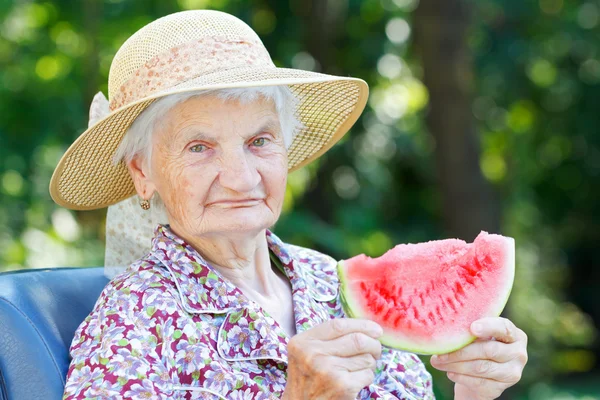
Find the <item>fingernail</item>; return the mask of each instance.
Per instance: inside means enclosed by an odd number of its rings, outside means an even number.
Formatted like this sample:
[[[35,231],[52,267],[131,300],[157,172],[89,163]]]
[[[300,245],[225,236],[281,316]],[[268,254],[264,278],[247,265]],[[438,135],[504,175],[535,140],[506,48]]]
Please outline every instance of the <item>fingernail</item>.
[[[443,362],[447,361],[448,357],[446,354],[440,354],[442,355],[437,355],[437,357],[438,361]]]
[[[481,333],[482,329],[482,327],[481,323],[474,322],[471,327],[474,334],[475,332],[476,334]]]
[[[373,329],[373,332],[374,336],[379,337],[383,334],[383,330],[379,325],[377,328]]]

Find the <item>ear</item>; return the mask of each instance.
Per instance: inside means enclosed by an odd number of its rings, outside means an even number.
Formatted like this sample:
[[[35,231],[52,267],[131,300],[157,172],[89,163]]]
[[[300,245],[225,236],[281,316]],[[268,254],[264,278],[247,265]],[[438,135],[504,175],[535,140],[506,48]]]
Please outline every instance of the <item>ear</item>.
[[[148,163],[138,155],[135,155],[132,160],[127,163],[127,167],[134,183],[137,193],[142,199],[149,200],[153,195],[156,190],[156,186],[150,176],[150,171]]]

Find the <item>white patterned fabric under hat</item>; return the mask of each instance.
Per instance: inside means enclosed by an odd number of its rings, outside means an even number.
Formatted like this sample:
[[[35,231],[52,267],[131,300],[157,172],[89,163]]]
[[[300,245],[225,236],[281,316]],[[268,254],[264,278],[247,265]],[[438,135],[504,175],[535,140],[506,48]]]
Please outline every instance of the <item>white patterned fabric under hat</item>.
[[[350,129],[364,109],[368,95],[368,86],[362,79],[336,76],[295,69],[279,68],[275,66],[257,34],[244,22],[229,14],[212,10],[193,10],[172,14],[149,23],[131,36],[116,53],[109,72],[109,113],[89,127],[70,147],[60,161],[50,182],[50,193],[55,202],[67,208],[83,210],[103,208],[135,195],[135,189],[124,162],[114,165],[113,157],[126,131],[141,112],[158,98],[177,93],[228,88],[287,85],[298,99],[297,116],[303,127],[295,135],[288,152],[289,170],[293,171],[318,158],[336,143]]]
[[[168,224],[167,216],[162,207],[152,207],[148,210],[144,210],[139,206],[139,197],[133,196],[108,207],[106,222],[106,239],[104,271],[105,276],[111,279],[119,273],[124,271],[130,264],[146,255],[150,251],[155,228],[160,224]]]
[[[139,198],[135,195],[108,207],[106,219],[106,237],[104,271],[104,275],[111,279],[119,273],[124,271],[131,263],[147,254],[151,247],[151,240],[154,234],[154,230],[158,224],[167,224],[168,220],[163,207],[152,207],[148,210],[143,210],[139,205]],[[108,99],[99,91],[94,97],[90,107],[88,126],[91,126],[110,113]]]

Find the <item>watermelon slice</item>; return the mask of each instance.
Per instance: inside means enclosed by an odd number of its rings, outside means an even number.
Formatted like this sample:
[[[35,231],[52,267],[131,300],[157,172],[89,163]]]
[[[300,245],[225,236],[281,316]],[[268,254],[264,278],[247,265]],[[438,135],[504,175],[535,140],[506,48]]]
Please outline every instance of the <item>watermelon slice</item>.
[[[382,326],[384,333],[380,340],[386,346],[421,354],[444,354],[461,348],[475,340],[469,329],[472,322],[483,317],[500,315],[510,295],[514,278],[514,239],[482,231],[472,244],[456,239],[449,239],[416,244],[400,244],[377,259],[361,255],[337,263],[341,285],[341,299],[346,314],[351,317],[371,319]]]

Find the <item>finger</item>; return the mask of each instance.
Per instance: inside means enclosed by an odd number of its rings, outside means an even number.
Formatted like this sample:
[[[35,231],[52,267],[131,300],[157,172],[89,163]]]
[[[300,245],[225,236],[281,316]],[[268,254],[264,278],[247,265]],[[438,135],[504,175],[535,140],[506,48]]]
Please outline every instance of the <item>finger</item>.
[[[492,360],[498,362],[507,362],[517,357],[521,347],[516,343],[508,344],[497,341],[484,340],[474,342],[457,351],[451,353],[432,356],[430,362],[434,365],[440,365],[444,363],[448,363],[482,359]]]
[[[334,356],[343,357],[349,357],[364,354],[368,354],[376,359],[380,359],[382,348],[381,344],[378,340],[359,332],[354,332],[333,340],[321,342],[323,353]]]
[[[505,389],[511,386],[504,383],[493,381],[483,378],[449,372],[447,375],[450,380],[457,384],[463,385],[479,395],[481,399],[495,399],[499,397]]]
[[[522,331],[515,326],[511,321],[505,318],[497,317],[488,317],[476,321],[471,324],[471,332],[476,336],[480,338],[495,338],[495,340],[507,343],[512,343],[523,338]]]
[[[443,371],[466,375],[474,377],[478,377],[499,382],[511,384],[517,383],[521,376],[522,367],[515,360],[507,363],[498,363],[488,360],[476,360],[474,361],[468,361],[445,364],[434,367]]]
[[[362,370],[367,369],[374,371],[376,370],[377,362],[373,356],[369,354],[362,354],[357,356],[349,357],[333,357],[332,364],[338,368],[349,372],[353,372]]]
[[[376,323],[370,320],[349,318],[340,318],[327,321],[307,331],[312,338],[322,340],[332,340],[346,335],[350,333],[362,333],[373,338],[379,338],[383,333],[382,328]]]
[[[374,371],[370,369],[364,369],[359,371],[349,372],[347,378],[347,385],[356,389],[356,393],[354,395],[356,398],[357,393],[363,388],[373,383],[375,376]]]

